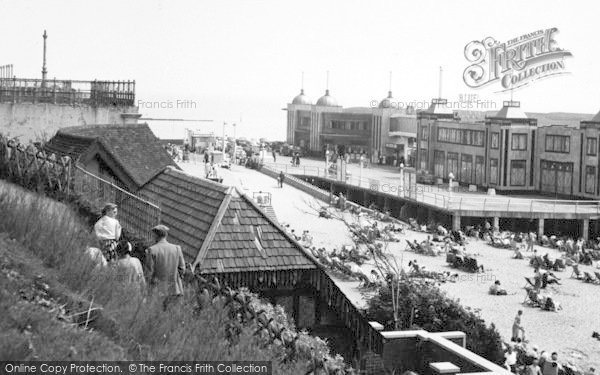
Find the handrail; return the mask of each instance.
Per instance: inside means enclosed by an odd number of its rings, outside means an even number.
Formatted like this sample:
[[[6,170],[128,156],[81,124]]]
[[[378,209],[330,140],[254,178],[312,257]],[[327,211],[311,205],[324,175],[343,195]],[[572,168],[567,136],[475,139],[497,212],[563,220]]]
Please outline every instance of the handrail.
[[[424,185],[414,184],[392,184],[376,179],[352,175],[344,182],[350,185],[370,188],[382,193],[399,196],[405,199],[440,207],[447,210],[469,210],[471,206],[486,212],[502,210],[512,210],[532,213],[539,212],[549,212],[556,213],[558,207],[560,211],[567,213],[584,214],[588,213],[600,215],[600,201],[594,200],[577,200],[557,199],[501,197],[479,196],[474,194],[468,197],[463,205],[463,196],[457,201],[454,197],[450,197],[446,194],[441,194],[423,190]],[[330,181],[338,181],[339,173],[335,176],[328,173],[328,169],[315,166],[305,166],[301,168],[281,163],[264,163],[274,170],[282,170],[289,174],[299,174],[307,176],[321,176],[321,169],[323,169],[323,178]],[[454,205],[458,202],[458,208]],[[383,191],[388,187],[388,191]]]

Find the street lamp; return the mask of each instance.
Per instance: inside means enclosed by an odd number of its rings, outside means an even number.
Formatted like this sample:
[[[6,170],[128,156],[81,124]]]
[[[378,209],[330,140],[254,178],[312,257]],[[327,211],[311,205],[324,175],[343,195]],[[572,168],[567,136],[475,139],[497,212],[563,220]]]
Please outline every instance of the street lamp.
[[[406,196],[405,195],[404,186],[404,167],[405,167],[404,163],[400,163],[400,190],[402,193],[402,197]]]
[[[329,156],[330,154],[328,146],[325,153],[325,159],[326,165],[325,163],[324,177],[329,177],[328,172],[329,174]]]
[[[452,192],[452,185],[454,177],[453,173],[451,171],[448,176],[449,180],[449,185],[448,190],[451,194]]]
[[[225,144],[226,146],[225,137],[225,127],[227,123],[225,122],[223,123],[222,134],[222,147],[223,157],[225,153]]]
[[[364,156],[365,155],[361,154],[359,162],[359,175],[358,186],[361,187],[362,179],[362,173],[364,161]]]

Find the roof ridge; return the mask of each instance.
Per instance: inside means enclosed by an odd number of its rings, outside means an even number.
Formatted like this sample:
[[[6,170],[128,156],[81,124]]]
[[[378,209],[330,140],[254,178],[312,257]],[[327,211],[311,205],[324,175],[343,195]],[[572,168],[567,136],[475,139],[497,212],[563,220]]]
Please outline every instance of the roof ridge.
[[[242,192],[236,187],[235,188],[236,192],[240,195],[240,197],[246,201],[254,208],[272,225],[286,238],[296,247],[309,259],[319,268],[325,272],[327,272],[325,268],[317,259],[313,254],[306,250],[304,246],[299,243],[299,242],[283,229],[279,223],[275,221],[267,215],[257,203],[246,194]]]
[[[219,228],[221,224],[223,218],[225,214],[229,209],[229,205],[232,199],[232,187],[228,187],[224,197],[214,218],[198,253],[194,262],[191,266],[192,271],[194,271],[195,267],[204,260],[212,243],[213,239]]]
[[[183,170],[176,169],[174,166],[167,166],[164,171],[170,170],[186,176],[187,177],[209,185],[213,185],[216,188],[223,190],[223,193],[227,194],[231,194],[231,192],[227,191],[232,187],[227,185],[226,185],[213,181],[209,179],[205,179],[191,174]]]

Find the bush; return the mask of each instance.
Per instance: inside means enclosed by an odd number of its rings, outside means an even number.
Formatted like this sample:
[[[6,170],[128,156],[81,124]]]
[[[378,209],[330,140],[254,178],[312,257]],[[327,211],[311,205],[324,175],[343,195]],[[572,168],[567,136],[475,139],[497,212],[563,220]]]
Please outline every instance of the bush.
[[[502,346],[500,335],[494,325],[486,326],[485,321],[479,316],[478,312],[464,307],[456,300],[450,298],[434,285],[411,280],[401,282],[399,293],[399,322],[402,329],[423,329],[431,332],[454,331],[463,331],[466,335],[466,345],[468,349],[493,362],[501,365],[504,361]],[[367,317],[371,320],[382,322],[386,329],[394,330],[394,326],[391,290],[387,287],[383,287],[368,302]]]

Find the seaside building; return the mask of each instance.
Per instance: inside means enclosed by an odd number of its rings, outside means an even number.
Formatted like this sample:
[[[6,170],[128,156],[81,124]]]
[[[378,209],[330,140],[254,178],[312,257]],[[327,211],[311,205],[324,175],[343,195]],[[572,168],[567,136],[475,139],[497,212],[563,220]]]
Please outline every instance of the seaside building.
[[[355,107],[343,108],[330,93],[329,88],[314,104],[301,88],[300,93],[287,106],[287,143],[299,147],[307,154],[323,156],[326,150],[336,152],[342,147],[352,160],[358,160],[362,154],[372,162],[377,162],[381,156],[385,164],[392,165],[395,159],[398,164],[402,160],[408,165],[413,165],[416,146],[416,114],[412,107],[405,107],[399,102],[394,99],[390,90],[387,97],[380,101],[379,105],[371,107]]]
[[[482,121],[462,121],[457,114],[448,108],[444,99],[434,99],[429,109],[418,113],[417,154],[419,168],[425,170],[439,178],[447,180],[450,173],[454,176],[454,180],[466,185],[475,185],[481,188],[493,188],[498,191],[540,193],[557,197],[600,199],[600,160],[598,156],[600,137],[600,113],[590,120],[581,121],[577,124],[567,123],[554,123],[538,124],[538,120],[525,114],[517,101],[506,101],[498,112],[487,116]]]

